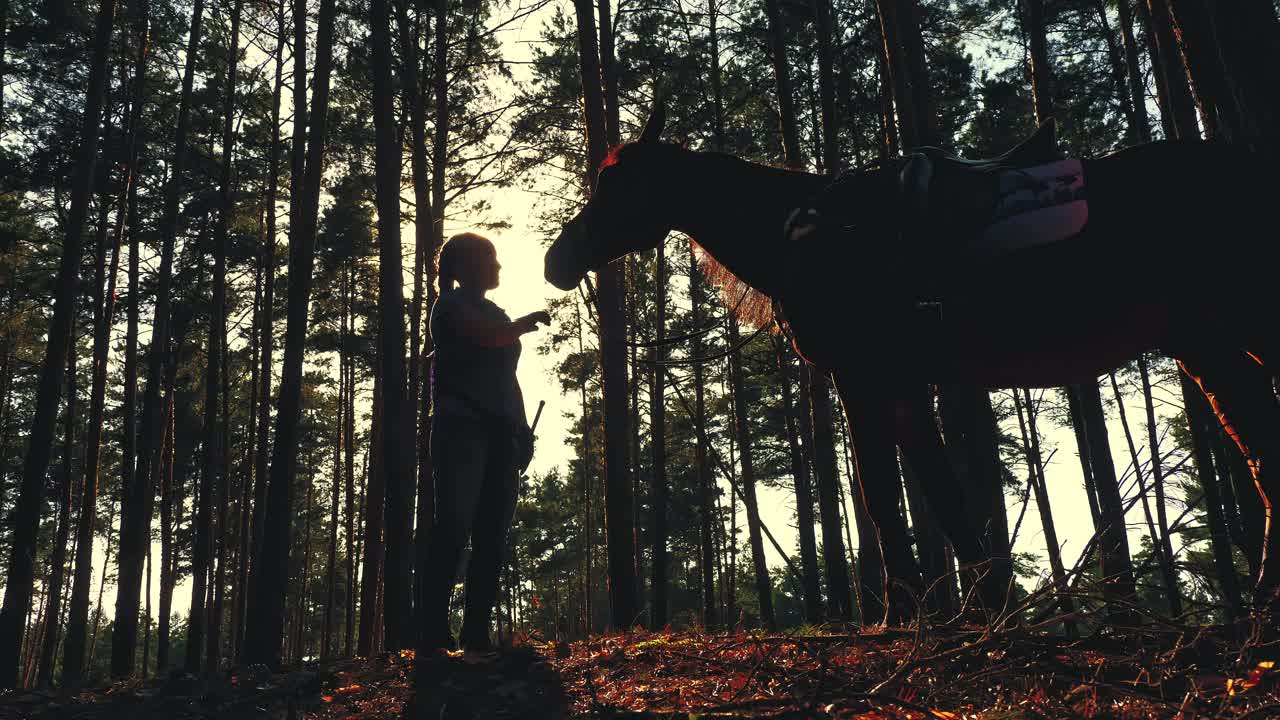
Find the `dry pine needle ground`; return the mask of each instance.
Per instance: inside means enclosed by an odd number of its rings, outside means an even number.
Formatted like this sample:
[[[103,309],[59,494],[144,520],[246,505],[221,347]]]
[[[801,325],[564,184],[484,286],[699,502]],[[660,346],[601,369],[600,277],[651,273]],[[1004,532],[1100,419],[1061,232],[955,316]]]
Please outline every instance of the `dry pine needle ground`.
[[[921,720],[1051,718],[1280,718],[1280,675],[1273,661],[1276,646],[1258,641],[1236,642],[1203,628],[1100,634],[1076,640],[1018,629],[994,632],[973,627],[849,632],[826,630],[772,634],[755,633],[641,632],[600,636],[567,645],[526,638],[492,656],[437,655],[417,662],[411,650],[308,666],[273,675],[253,668],[209,684],[186,678],[117,684],[68,697],[24,690],[0,696],[0,720],[142,720],[152,718],[269,718],[333,720],[364,718],[703,718],[840,718]],[[421,688],[415,689],[415,672],[420,672]]]

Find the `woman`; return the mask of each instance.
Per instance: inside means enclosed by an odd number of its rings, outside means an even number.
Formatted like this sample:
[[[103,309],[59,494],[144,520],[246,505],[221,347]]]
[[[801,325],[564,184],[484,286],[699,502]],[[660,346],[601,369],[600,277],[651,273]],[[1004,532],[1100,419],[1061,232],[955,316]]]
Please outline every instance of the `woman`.
[[[435,346],[432,379],[434,413],[430,440],[435,479],[436,507],[423,586],[424,651],[453,646],[448,624],[448,608],[461,551],[469,537],[473,546],[467,570],[465,611],[460,643],[465,649],[483,651],[491,647],[488,629],[497,591],[502,557],[517,498],[519,475],[532,457],[532,439],[516,374],[521,349],[519,337],[551,322],[548,313],[539,310],[512,321],[502,309],[484,296],[498,286],[500,268],[493,243],[478,234],[466,233],[451,236],[442,249],[439,266],[441,294],[430,313],[430,330]]]

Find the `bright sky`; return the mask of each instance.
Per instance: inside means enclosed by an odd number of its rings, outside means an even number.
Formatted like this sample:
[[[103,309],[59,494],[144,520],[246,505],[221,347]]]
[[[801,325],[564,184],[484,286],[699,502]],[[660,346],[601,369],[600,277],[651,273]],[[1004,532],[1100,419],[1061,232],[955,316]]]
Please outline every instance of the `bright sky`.
[[[501,285],[489,296],[514,317],[543,307],[562,293],[543,281],[543,239],[537,235],[533,210],[539,199],[534,192],[513,188],[490,192],[492,214],[472,222],[507,220],[511,228],[492,234],[502,266]],[[566,414],[578,411],[577,395],[563,396],[553,369],[559,358],[532,352],[537,336],[528,336],[518,373],[531,420],[540,399],[547,402],[538,430],[539,443],[529,474],[542,474],[572,458],[575,449],[565,440],[570,422]],[[1093,531],[1074,441],[1069,431],[1050,429],[1047,420],[1040,424],[1045,433],[1043,457],[1058,449],[1047,469],[1047,478],[1065,563],[1069,569]],[[794,513],[794,496],[791,492],[760,487],[760,517],[789,554],[796,545],[796,533],[791,524]],[[501,36],[507,59],[526,60],[548,8],[511,26]],[[1033,496],[1014,551],[1034,552],[1044,559],[1044,540]],[[1119,421],[1110,422],[1111,447],[1118,473],[1124,473],[1130,462]],[[1146,459],[1143,408],[1131,399],[1126,405],[1139,453]],[[177,587],[173,602],[175,612],[185,615],[190,603],[190,578]],[[1136,506],[1128,517],[1133,548],[1142,534],[1141,506]],[[1162,416],[1180,411],[1180,397],[1162,396],[1157,392]],[[1021,508],[1019,498],[1006,497],[1011,529]],[[783,562],[769,542],[764,543],[770,567],[783,567]],[[114,609],[115,585],[107,587],[102,605],[109,615]],[[102,540],[95,547],[95,584],[104,560]],[[446,235],[476,228],[464,221],[455,221],[446,228]],[[152,608],[159,607],[159,575],[152,582]],[[403,231],[406,250],[412,246],[413,228],[408,224]],[[722,477],[719,481],[725,498],[729,498],[729,485]],[[518,78],[526,69],[522,64],[511,65]],[[157,567],[160,551],[158,543],[152,548]],[[745,540],[745,517],[738,519]],[[1006,429],[1017,435],[1016,420]],[[1110,397],[1110,390],[1104,387],[1104,398]]]

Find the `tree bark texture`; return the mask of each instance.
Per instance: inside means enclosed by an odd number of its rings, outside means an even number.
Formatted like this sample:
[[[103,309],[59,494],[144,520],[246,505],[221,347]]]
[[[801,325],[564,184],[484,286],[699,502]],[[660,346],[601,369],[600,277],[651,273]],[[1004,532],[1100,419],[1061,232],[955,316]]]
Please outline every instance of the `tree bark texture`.
[[[171,323],[174,242],[179,229],[179,203],[183,190],[187,153],[187,139],[191,118],[191,103],[195,66],[200,45],[204,10],[203,0],[197,0],[193,5],[174,146],[174,160],[166,189],[160,231],[162,245],[151,344],[147,352],[146,387],[138,436],[141,440],[136,468],[125,468],[127,483],[122,494],[118,584],[115,619],[112,635],[111,674],[115,677],[131,676],[133,668],[141,578],[149,537],[154,493],[150,481],[153,467],[158,461],[162,423],[160,394],[163,381],[163,364],[169,350]]]
[[[808,623],[820,623],[822,615],[822,600],[817,560],[816,539],[814,533],[815,520],[813,510],[814,504],[807,465],[800,445],[795,414],[798,408],[805,408],[806,402],[796,403],[793,397],[792,372],[784,351],[785,345],[780,337],[775,342],[775,355],[782,396],[789,455],[796,496],[797,529],[800,549],[804,598],[805,618]]]
[[[394,650],[412,643],[414,633],[410,626],[410,585],[412,542],[414,412],[407,395],[405,359],[406,334],[405,330],[400,229],[400,174],[402,155],[394,114],[394,91],[392,76],[390,9],[388,0],[373,0],[371,24],[374,82],[374,118],[376,142],[376,192],[379,256],[379,340],[382,388],[382,477],[386,493],[385,536],[386,558],[384,608],[385,647]]]
[[[90,586],[92,578],[92,553],[101,461],[101,447],[110,342],[110,328],[113,323],[117,280],[124,232],[128,226],[130,236],[129,301],[125,359],[123,457],[127,485],[135,454],[134,412],[137,370],[138,281],[137,160],[141,153],[139,126],[144,95],[146,62],[149,52],[149,2],[142,0],[133,9],[132,17],[136,48],[125,155],[110,268],[106,273],[104,294],[102,277],[94,287],[94,332],[89,421],[79,518],[77,526],[75,567],[69,606],[67,636],[64,646],[62,684],[70,689],[78,687],[83,673]]]
[[[13,513],[14,522],[3,605],[0,609],[0,689],[14,687],[18,681],[18,665],[24,634],[24,619],[31,600],[38,527],[45,475],[48,467],[57,409],[61,393],[61,375],[65,367],[74,314],[84,232],[98,153],[98,137],[107,93],[107,59],[116,4],[115,0],[102,0],[96,19],[89,76],[75,154],[75,170],[70,178],[71,200],[66,233],[55,283],[55,299],[35,402],[27,453],[24,462],[22,480]]]
[[[814,456],[814,473],[817,487],[822,531],[822,550],[825,568],[829,615],[840,620],[849,621],[853,619],[852,589],[844,545],[841,535],[841,510],[838,499],[838,468],[834,443],[834,429],[830,412],[831,403],[826,376],[814,368],[808,367],[808,380],[809,409],[812,420]]]
[[[314,261],[318,207],[323,171],[330,78],[333,60],[333,39],[336,10],[334,0],[321,0],[318,19],[316,72],[313,90],[305,173],[295,215],[290,228],[289,291],[284,356],[264,522],[263,552],[250,580],[253,606],[248,627],[247,660],[279,668],[292,515],[291,497],[297,466],[297,432],[300,418],[303,362]]]
[[[667,302],[667,276],[665,244],[659,244],[655,253],[655,345],[650,356],[654,363],[651,368],[650,405],[650,444],[653,473],[651,480],[652,544],[651,574],[652,604],[650,628],[656,630],[666,626],[668,619],[668,603],[670,576],[668,565],[668,515],[669,493],[666,462],[665,370],[660,363],[666,359],[665,334]]]
[[[638,620],[632,516],[632,494],[629,463],[630,418],[627,406],[626,337],[620,264],[613,263],[598,271],[596,297],[605,421],[605,506],[610,612],[610,625],[620,629],[629,627]],[[588,158],[586,181],[589,189],[594,189],[596,173],[607,152],[606,112],[593,7],[588,0],[575,0],[580,66],[586,117]]]

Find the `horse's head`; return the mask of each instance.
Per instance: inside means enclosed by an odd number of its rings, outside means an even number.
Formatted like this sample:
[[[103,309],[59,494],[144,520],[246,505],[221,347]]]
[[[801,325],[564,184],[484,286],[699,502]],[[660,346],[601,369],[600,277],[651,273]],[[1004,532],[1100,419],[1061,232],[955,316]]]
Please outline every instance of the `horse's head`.
[[[671,228],[663,214],[664,182],[661,161],[663,146],[658,140],[665,121],[665,112],[660,102],[647,121],[638,139],[613,149],[600,167],[596,187],[590,200],[565,226],[545,256],[545,279],[562,290],[569,290],[579,283],[588,271],[599,269],[612,260],[630,253],[654,248],[663,241]]]

